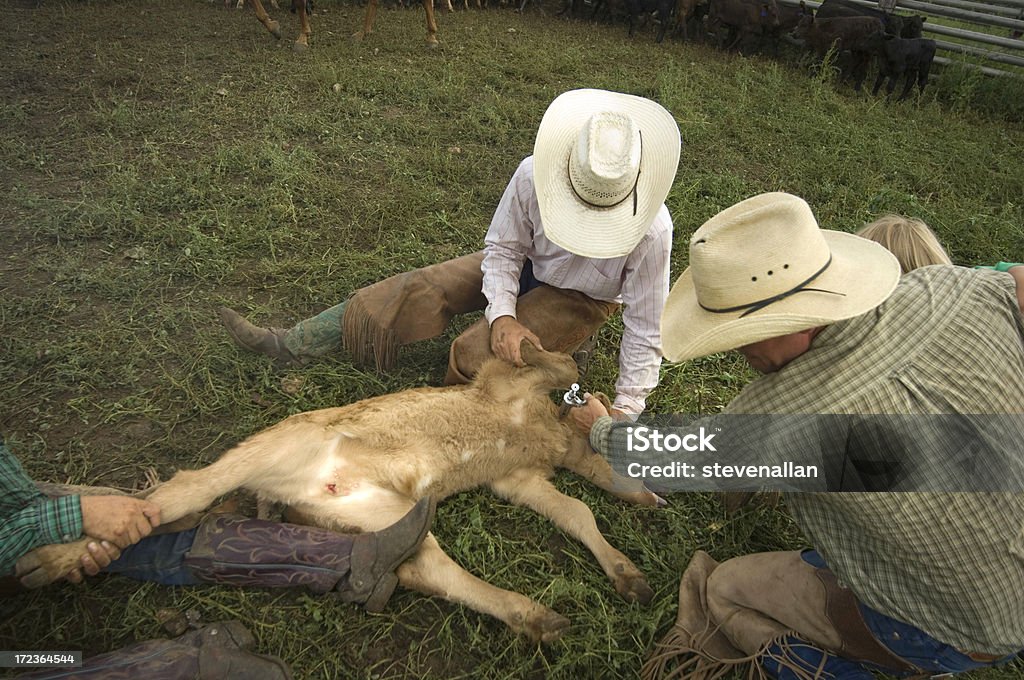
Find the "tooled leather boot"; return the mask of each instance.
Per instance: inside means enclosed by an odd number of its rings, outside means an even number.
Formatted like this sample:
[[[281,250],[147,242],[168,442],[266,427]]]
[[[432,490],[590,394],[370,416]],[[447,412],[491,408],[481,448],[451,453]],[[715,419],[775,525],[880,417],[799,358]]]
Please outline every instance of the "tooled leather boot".
[[[300,359],[293,354],[286,346],[284,342],[286,331],[282,329],[258,327],[251,323],[240,314],[227,307],[221,307],[218,311],[221,321],[234,342],[243,349],[268,356],[283,364],[287,365],[300,363]]]
[[[354,535],[341,534],[319,528],[225,515],[209,515],[198,528],[192,545],[183,562],[199,581],[246,586],[285,587],[304,585],[316,592],[338,591],[342,600],[364,604],[368,611],[381,611],[397,585],[396,569],[417,551],[429,530],[435,507],[433,499],[425,498],[393,525],[378,532]]]

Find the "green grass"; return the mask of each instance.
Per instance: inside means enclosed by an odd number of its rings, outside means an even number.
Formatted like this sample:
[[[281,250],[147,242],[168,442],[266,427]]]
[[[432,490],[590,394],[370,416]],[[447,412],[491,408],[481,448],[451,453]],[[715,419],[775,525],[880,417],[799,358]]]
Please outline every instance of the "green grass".
[[[231,346],[216,319],[216,306],[227,303],[270,325],[289,325],[381,277],[477,249],[506,181],[527,153],[547,103],[567,88],[600,87],[654,97],[675,114],[685,140],[679,172],[668,201],[676,225],[673,277],[686,267],[688,235],[715,212],[758,192],[783,189],[807,198],[824,227],[851,231],[885,211],[921,216],[937,230],[958,263],[984,263],[1024,257],[1024,140],[1019,91],[1012,82],[969,80],[941,83],[913,101],[890,105],[837,86],[827,71],[813,77],[798,55],[739,57],[698,44],[654,43],[650,28],[629,41],[625,27],[569,22],[537,12],[475,11],[439,15],[441,48],[423,48],[422,10],[380,12],[374,37],[358,45],[346,39],[360,24],[360,7],[319,2],[309,54],[293,55],[294,19],[279,10],[286,41],[276,45],[249,12],[224,11],[219,4],[84,1],[65,4],[5,0],[0,67],[0,234],[0,428],[33,477],[134,488],[150,465],[167,478],[178,468],[207,464],[235,442],[287,415],[442,380],[450,335],[405,349],[399,369],[386,376],[352,366],[344,353],[302,369],[282,371]],[[435,533],[457,561],[490,582],[532,596],[573,620],[563,641],[537,649],[485,616],[434,598],[401,591],[382,615],[302,593],[205,587],[170,589],[109,578],[22,595],[0,604],[0,648],[81,649],[93,654],[161,634],[157,610],[196,611],[204,621],[238,617],[254,631],[261,651],[288,658],[301,678],[598,678],[634,676],[646,651],[674,620],[679,574],[697,547],[719,557],[802,545],[800,534],[782,510],[763,508],[729,519],[707,495],[675,496],[662,512],[625,506],[565,474],[557,485],[590,504],[611,541],[646,571],[657,596],[649,608],[621,602],[590,555],[541,518],[478,491],[457,496],[440,507]],[[650,409],[716,412],[752,377],[740,359],[721,356],[666,368]],[[605,328],[587,389],[612,391],[620,320]],[[975,674],[984,680],[1021,676],[1013,669]]]

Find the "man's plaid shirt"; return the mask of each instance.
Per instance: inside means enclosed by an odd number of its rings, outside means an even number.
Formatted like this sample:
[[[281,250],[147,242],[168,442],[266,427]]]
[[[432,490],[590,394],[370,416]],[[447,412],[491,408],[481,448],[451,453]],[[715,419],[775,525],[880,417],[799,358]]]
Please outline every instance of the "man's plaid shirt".
[[[12,573],[16,562],[21,556],[33,549],[42,545],[67,542],[79,538],[82,533],[82,522],[79,497],[75,495],[50,499],[43,495],[23,470],[18,460],[6,447],[0,437],[0,576]]]

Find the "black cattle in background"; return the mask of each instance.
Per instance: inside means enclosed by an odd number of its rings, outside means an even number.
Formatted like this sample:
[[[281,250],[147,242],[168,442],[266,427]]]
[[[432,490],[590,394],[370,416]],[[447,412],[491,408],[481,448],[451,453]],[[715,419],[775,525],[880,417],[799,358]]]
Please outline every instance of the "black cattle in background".
[[[878,64],[878,74],[872,93],[876,96],[884,80],[888,79],[887,96],[891,96],[900,77],[905,77],[904,89],[898,99],[905,100],[916,81],[920,92],[923,92],[936,51],[936,44],[934,40],[920,38],[912,39],[897,38],[886,34],[876,34],[865,40],[865,46],[875,54]]]
[[[921,38],[925,17],[919,15],[901,16],[885,12],[847,0],[824,0],[816,12],[816,16],[820,18],[849,17],[865,16],[877,18],[882,21],[886,33],[897,37],[912,38]]]
[[[806,46],[814,52],[820,61],[830,49],[834,49],[837,57],[845,52],[849,52],[849,59],[842,73],[843,80],[852,79],[855,91],[859,91],[865,78],[872,54],[876,51],[875,42],[868,42],[876,36],[885,36],[881,20],[875,17],[838,17],[820,18],[820,12],[813,17],[809,16],[802,18],[793,34],[804,41]]]

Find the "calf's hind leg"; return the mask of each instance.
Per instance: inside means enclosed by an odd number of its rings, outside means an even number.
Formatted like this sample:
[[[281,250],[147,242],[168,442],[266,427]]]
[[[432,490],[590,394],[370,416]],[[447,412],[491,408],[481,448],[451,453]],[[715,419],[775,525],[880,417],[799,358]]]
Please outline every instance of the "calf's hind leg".
[[[403,587],[456,602],[499,619],[516,632],[527,635],[536,642],[550,642],[559,638],[569,626],[569,621],[552,610],[520,594],[498,588],[474,576],[461,567],[442,550],[432,534],[428,534],[419,551],[398,569],[399,582]],[[412,504],[411,500],[390,491],[381,490],[373,495],[370,503],[338,503],[329,505],[294,507],[288,517],[338,531],[357,526],[364,531],[378,530],[402,517]]]
[[[160,485],[150,493],[140,494],[161,507],[161,525],[154,533],[166,533],[194,526],[187,516],[206,509],[218,497],[239,487],[237,476],[231,473],[233,466],[222,466],[223,474],[208,474],[204,471],[181,471],[171,480]],[[63,577],[72,570],[80,567],[80,557],[88,552],[87,547],[89,542],[99,540],[92,537],[86,536],[73,542],[41,546],[21,557],[16,564],[15,574],[25,588],[36,588],[44,586]],[[80,494],[85,493],[86,486],[74,490]],[[176,526],[177,520],[182,520],[184,526]],[[217,463],[206,470],[216,467]]]
[[[582,542],[594,555],[620,595],[629,602],[649,603],[653,596],[653,591],[648,584],[645,577],[627,557],[608,543],[599,530],[592,512],[588,506],[581,501],[561,493],[539,472],[521,470],[492,483],[491,488],[499,495],[513,502],[527,506],[551,520],[560,528]]]

